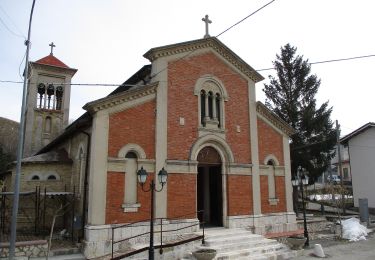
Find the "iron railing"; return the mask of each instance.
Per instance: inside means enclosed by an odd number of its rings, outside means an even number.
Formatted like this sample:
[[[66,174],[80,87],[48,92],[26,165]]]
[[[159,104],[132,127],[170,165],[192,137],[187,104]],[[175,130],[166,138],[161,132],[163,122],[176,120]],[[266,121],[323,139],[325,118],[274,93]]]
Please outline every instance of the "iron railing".
[[[183,215],[172,218],[155,218],[154,220],[156,225],[160,227],[160,231],[156,231],[153,233],[160,233],[160,244],[155,246],[155,248],[158,248],[160,254],[163,254],[163,248],[173,247],[175,246],[202,239],[202,244],[206,243],[204,240],[205,234],[204,221],[199,221],[183,227],[173,229],[163,230],[163,220],[173,221],[180,220],[184,217],[200,214],[202,214],[202,220],[204,214],[203,210],[198,211]],[[146,219],[144,220],[138,221],[126,224],[115,226],[112,227],[111,259],[119,259],[140,253],[149,249],[149,246],[134,250],[114,257],[114,245],[140,237],[150,235],[150,231],[146,232],[133,236],[117,240],[115,240],[115,229],[134,227],[134,225],[142,223],[147,223],[151,220]],[[202,229],[202,235],[194,237],[181,240],[176,242],[163,244],[163,233],[166,233],[179,231],[193,227],[199,225]],[[190,223],[181,221],[179,222],[173,222],[178,224],[183,223]]]

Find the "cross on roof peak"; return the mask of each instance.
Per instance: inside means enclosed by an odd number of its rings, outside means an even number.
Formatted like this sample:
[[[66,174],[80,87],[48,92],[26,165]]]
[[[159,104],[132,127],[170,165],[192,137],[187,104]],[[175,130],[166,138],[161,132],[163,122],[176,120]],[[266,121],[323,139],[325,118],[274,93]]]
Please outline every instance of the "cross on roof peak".
[[[209,32],[208,25],[213,22],[210,20],[209,21],[208,15],[205,15],[204,19],[203,17],[202,20],[203,21],[205,22],[205,33],[204,38],[208,38],[210,37]]]
[[[53,55],[53,48],[57,46],[52,42],[48,45],[52,48],[51,49],[50,55]]]

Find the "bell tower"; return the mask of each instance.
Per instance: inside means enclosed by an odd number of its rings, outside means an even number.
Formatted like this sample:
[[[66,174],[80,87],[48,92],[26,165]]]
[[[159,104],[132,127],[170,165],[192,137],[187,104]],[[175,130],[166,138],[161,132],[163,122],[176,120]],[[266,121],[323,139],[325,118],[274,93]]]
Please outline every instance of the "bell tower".
[[[56,46],[51,42],[51,51],[49,55],[34,62],[29,63],[28,87],[26,104],[24,150],[24,157],[28,157],[34,154],[63,132],[64,128],[68,125],[69,115],[69,110],[71,87],[71,79],[78,70],[69,67],[53,55],[53,48]]]

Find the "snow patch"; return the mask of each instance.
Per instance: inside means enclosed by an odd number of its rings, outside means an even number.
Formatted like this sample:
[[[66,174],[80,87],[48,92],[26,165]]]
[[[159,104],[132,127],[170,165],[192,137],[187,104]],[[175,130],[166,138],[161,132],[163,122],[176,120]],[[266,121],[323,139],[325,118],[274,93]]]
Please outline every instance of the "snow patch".
[[[361,225],[358,219],[354,218],[352,218],[342,221],[343,234],[343,238],[348,240],[351,241],[355,241],[366,240],[366,238],[367,234],[372,230],[367,229],[365,226]]]

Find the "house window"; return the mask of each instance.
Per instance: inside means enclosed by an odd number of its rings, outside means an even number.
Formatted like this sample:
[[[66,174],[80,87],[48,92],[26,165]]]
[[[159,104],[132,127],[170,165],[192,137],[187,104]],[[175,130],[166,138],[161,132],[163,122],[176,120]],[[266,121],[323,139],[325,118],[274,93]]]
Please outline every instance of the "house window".
[[[346,180],[349,178],[348,169],[349,168],[343,168],[343,179],[347,179]]]
[[[205,77],[200,78],[197,82],[194,90],[194,94],[198,96],[199,115],[200,119],[199,123],[199,127],[210,129],[224,130],[224,101],[228,101],[228,97],[225,89],[222,83],[217,79],[211,76],[209,78]]]

